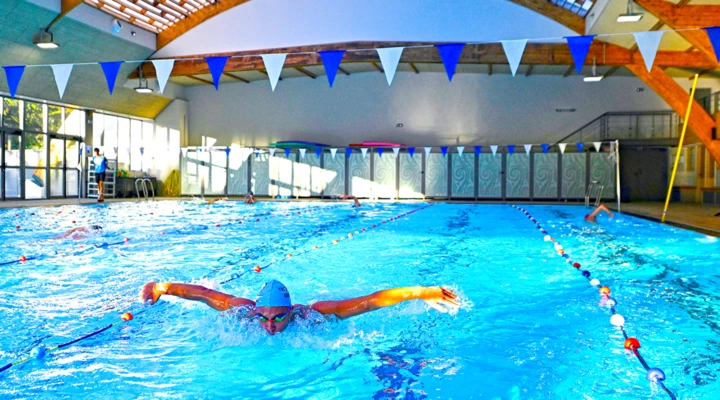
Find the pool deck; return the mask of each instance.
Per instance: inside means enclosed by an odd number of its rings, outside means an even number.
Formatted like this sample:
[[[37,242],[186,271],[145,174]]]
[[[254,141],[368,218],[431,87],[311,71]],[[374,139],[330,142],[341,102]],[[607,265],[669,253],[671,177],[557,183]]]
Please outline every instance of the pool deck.
[[[710,235],[720,237],[720,217],[713,216],[720,211],[720,207],[716,206],[688,203],[671,203],[667,215],[666,222],[671,225],[686,229],[691,229]],[[622,212],[643,218],[659,222],[664,204],[660,202],[634,202],[621,205]],[[42,207],[50,206],[73,205],[78,204],[78,199],[51,199],[16,201],[0,201],[0,209],[7,208]],[[107,199],[105,203],[134,202],[138,200],[131,198],[126,199]],[[506,203],[521,204],[543,204],[560,205],[566,203],[549,203],[516,201]],[[97,204],[96,199],[81,199],[80,205]],[[189,197],[174,197],[172,198],[160,198],[157,200],[189,200]],[[300,201],[316,201],[321,199],[314,198],[300,199]],[[457,201],[459,203],[476,204],[481,202],[465,201]],[[609,208],[615,210],[617,206],[613,203],[608,203]],[[482,204],[498,204],[498,202],[482,202]],[[231,198],[230,201],[239,201],[243,198]],[[292,199],[288,200],[272,200],[285,202],[298,200]],[[266,198],[258,198],[262,201],[267,201],[272,199]],[[455,203],[456,201],[449,201]]]

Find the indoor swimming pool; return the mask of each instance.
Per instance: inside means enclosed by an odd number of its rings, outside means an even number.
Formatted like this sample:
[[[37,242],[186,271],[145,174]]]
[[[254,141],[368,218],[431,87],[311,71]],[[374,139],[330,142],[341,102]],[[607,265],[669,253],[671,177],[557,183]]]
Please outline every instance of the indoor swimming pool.
[[[95,336],[0,372],[0,398],[27,398],[38,396],[105,398],[237,398],[340,399],[394,398],[403,399],[607,399],[670,398],[666,392],[646,379],[646,371],[631,352],[624,349],[622,332],[610,323],[611,309],[600,304],[598,290],[562,257],[524,213],[510,206],[413,202],[367,203],[355,209],[350,202],[263,202],[252,206],[232,201],[207,205],[190,200],[0,210],[0,316],[0,366],[27,358],[35,347],[53,348],[119,321],[120,315],[130,311],[135,317]],[[617,312],[624,316],[626,333],[638,339],[646,362],[666,373],[665,385],[679,399],[714,399],[720,365],[720,274],[720,241],[716,238],[620,214],[610,221],[604,214],[595,226],[582,221],[588,210],[581,206],[522,205],[569,255],[611,290]],[[218,312],[202,304],[164,295],[153,307],[138,301],[139,289],[149,281],[194,283],[253,300],[264,282],[273,279],[285,283],[295,304],[344,299],[398,286],[444,286],[458,293],[461,305],[455,313],[439,313],[421,301],[408,302],[345,320],[310,318],[276,335],[269,336],[254,319],[246,320],[227,312]],[[79,240],[51,240],[72,227],[102,225],[102,232]]]

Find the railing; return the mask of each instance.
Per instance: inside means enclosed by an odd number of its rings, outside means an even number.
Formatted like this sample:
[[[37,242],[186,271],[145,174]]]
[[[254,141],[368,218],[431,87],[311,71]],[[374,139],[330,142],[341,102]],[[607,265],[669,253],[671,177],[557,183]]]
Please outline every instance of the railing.
[[[147,187],[148,183],[152,192],[152,198],[155,202],[155,196],[154,187],[150,179],[144,178],[140,178],[135,181],[135,185],[136,191],[138,197],[138,201],[141,201],[139,183],[141,186],[145,201],[148,201],[148,191]]]
[[[557,143],[570,142],[584,142],[633,139],[670,139],[678,137],[679,118],[676,113],[669,111],[654,111],[650,112],[611,112],[601,115],[575,131],[557,141]]]
[[[720,92],[716,92],[702,98],[697,99],[698,103],[711,115],[716,114],[714,113],[720,112]]]

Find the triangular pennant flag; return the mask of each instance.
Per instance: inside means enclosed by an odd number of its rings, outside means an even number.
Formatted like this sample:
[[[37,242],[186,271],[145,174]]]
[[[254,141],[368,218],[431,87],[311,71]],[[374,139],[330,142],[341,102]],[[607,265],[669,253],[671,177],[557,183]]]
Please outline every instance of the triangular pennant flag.
[[[431,151],[432,147],[424,147],[426,157],[428,157]]]
[[[142,156],[143,155],[144,155],[145,148],[144,147],[140,147],[139,150]]]
[[[85,146],[86,152],[86,154],[89,154],[91,151],[92,147],[90,146]]]
[[[6,66],[2,68],[6,71],[5,72],[11,96],[14,99],[15,94],[25,68],[25,66]]]
[[[547,153],[549,149],[549,145],[547,144],[543,144],[541,145],[543,153]]]
[[[514,77],[520,64],[528,39],[523,39],[521,40],[515,40],[501,41],[504,50],[510,66],[513,77]]]
[[[514,154],[515,145],[508,145],[507,148],[510,155]]]
[[[118,147],[113,147],[114,152],[116,155],[118,151]]]
[[[377,152],[380,158],[381,156],[382,158],[382,154],[384,150],[383,148],[377,148]]]
[[[457,149],[459,156],[462,156],[464,150],[464,146],[457,146]]]
[[[395,147],[391,149],[393,150],[395,156],[397,157],[399,153],[400,149],[400,148]]]
[[[442,60],[445,67],[446,71],[449,81],[451,81],[456,69],[462,51],[465,44],[461,43],[456,44],[449,44],[435,45],[439,52]]]
[[[381,61],[388,85],[390,86],[395,74],[404,48],[402,47],[395,47],[393,48],[380,48],[376,49],[377,52]]]
[[[529,155],[532,148],[532,144],[528,144],[524,145],[524,146],[526,153],[527,154]]]
[[[474,146],[475,154],[478,155],[480,154],[482,150],[482,146]]]
[[[580,142],[576,144],[578,151],[581,152],[583,151],[584,144]]]
[[[276,149],[274,148],[270,148],[269,151],[270,156],[273,157],[275,155]]]
[[[368,151],[368,148],[361,148],[361,152],[363,156],[363,158],[367,158],[366,157]]]
[[[259,151],[256,150],[255,155],[257,160],[257,157],[258,159],[260,154]]]
[[[444,156],[446,156],[448,151],[448,147],[446,146],[441,146],[440,148],[443,155]]]
[[[336,148],[331,148],[330,150],[332,158],[334,159],[338,149]]]
[[[202,149],[201,147],[197,147],[196,150],[196,152],[200,153],[204,151]]]
[[[181,152],[184,158],[185,157],[186,157],[188,150],[187,148],[181,148]]]
[[[664,31],[662,30],[656,30],[658,31],[636,32],[633,33],[638,47],[641,53],[648,72],[651,71]]]
[[[568,43],[569,48],[574,62],[577,73],[580,74],[586,58],[594,37],[594,35],[588,35],[586,36],[579,36],[565,37]]]
[[[220,56],[216,57],[206,57],[205,59],[207,63],[211,73],[213,79],[213,83],[216,89],[219,90],[219,81],[225,67],[227,61],[229,57],[227,56]]]
[[[602,142],[593,142],[593,145],[596,151],[596,152],[600,152],[601,146],[602,146]]]
[[[301,158],[302,159],[304,159],[305,158],[306,150],[307,149],[301,148],[299,150],[298,148]]]
[[[497,151],[498,147],[497,145],[491,145],[490,147],[493,154],[493,156],[495,156]]]
[[[228,147],[226,147],[225,152],[226,152],[226,156],[230,156],[229,155],[231,151],[232,150]]]
[[[558,144],[561,154],[564,154],[564,152],[566,148],[567,144],[565,143],[560,143]]]
[[[409,154],[410,154],[411,158],[413,158],[415,150],[415,148],[413,147],[411,147],[407,149]]]
[[[335,78],[345,51],[346,50],[332,50],[328,51],[321,51],[317,53],[321,56],[326,73],[330,87],[332,87]]]
[[[318,158],[321,157],[322,152],[322,148],[316,148],[315,151],[316,155]]]
[[[65,90],[71,73],[73,68],[73,64],[56,64],[51,66],[61,100],[64,95]]]
[[[156,71],[156,76],[161,95],[164,91],[164,89],[169,78],[174,65],[175,60],[152,60],[152,62]]]
[[[719,63],[720,61],[720,27],[710,27],[708,28],[704,28],[713,47],[716,57]]]
[[[112,95],[118,73],[121,65],[124,61],[116,61],[112,62],[100,62],[101,67],[105,76],[109,91],[111,95]]]
[[[291,151],[291,149],[287,148],[284,149],[284,151],[287,159],[288,158],[289,158]]]
[[[352,153],[352,148],[346,148],[345,151],[348,158],[350,158]]]
[[[281,74],[281,73],[287,54],[267,54],[262,56],[266,71],[270,80],[272,91],[274,91]]]

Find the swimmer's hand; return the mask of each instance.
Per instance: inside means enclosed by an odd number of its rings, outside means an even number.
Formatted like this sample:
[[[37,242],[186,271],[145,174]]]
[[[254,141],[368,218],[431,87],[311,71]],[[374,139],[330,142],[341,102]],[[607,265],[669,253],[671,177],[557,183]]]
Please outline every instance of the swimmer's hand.
[[[457,309],[460,305],[457,299],[457,295],[449,289],[438,286],[432,287],[424,287],[420,298],[433,308],[440,312],[446,313],[451,310]]]
[[[158,284],[155,282],[150,282],[145,284],[141,290],[140,296],[140,300],[143,304],[149,300],[151,305],[156,303],[162,294],[166,294],[166,290],[162,284]]]

